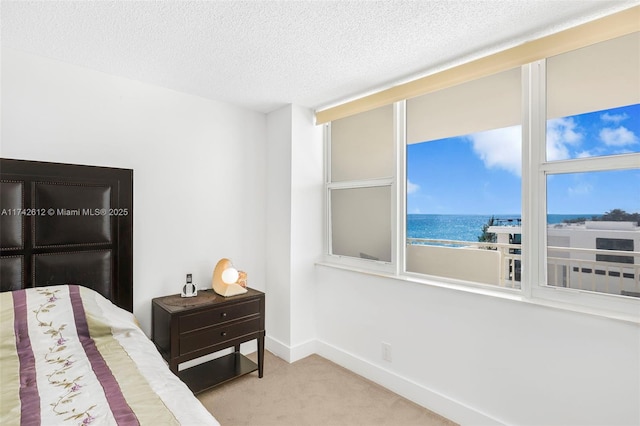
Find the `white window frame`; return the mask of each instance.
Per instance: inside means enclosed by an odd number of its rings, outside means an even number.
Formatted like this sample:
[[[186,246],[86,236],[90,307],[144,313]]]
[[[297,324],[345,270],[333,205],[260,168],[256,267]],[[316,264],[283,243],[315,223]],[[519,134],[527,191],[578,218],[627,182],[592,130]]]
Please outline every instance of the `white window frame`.
[[[593,312],[604,311],[607,315],[618,314],[623,318],[640,319],[640,301],[636,298],[546,285],[547,269],[546,188],[547,176],[553,174],[633,169],[640,167],[640,153],[584,158],[559,161],[546,161],[546,60],[544,59],[523,66],[523,75],[526,75],[523,100],[526,118],[523,123],[527,128],[523,136],[523,271],[522,279],[523,295],[526,299],[581,307]],[[524,238],[525,230],[533,238]],[[524,159],[525,151],[528,158]]]
[[[325,262],[356,269],[376,271],[397,275],[398,253],[398,211],[396,207],[399,203],[399,185],[404,189],[404,183],[399,183],[398,176],[398,150],[399,139],[404,137],[404,132],[400,135],[399,128],[404,128],[404,109],[397,102],[393,109],[393,126],[394,130],[393,145],[393,151],[396,155],[392,176],[357,180],[331,182],[331,123],[326,123],[324,129],[324,141],[325,153],[324,158],[325,168],[325,207],[324,258]],[[348,189],[382,187],[390,186],[391,198],[390,203],[391,257],[390,261],[371,260],[341,255],[333,254],[331,235],[332,230],[331,213],[331,191],[337,189]]]
[[[397,103],[399,115],[397,118],[399,124],[396,128],[398,144],[397,160],[398,168],[398,176],[402,176],[402,179],[398,179],[398,199],[403,201],[398,206],[398,228],[397,232],[399,239],[398,261],[396,267],[396,276],[400,277],[404,277],[421,282],[427,282],[431,283],[436,282],[468,289],[478,289],[482,291],[488,291],[494,294],[519,295],[523,289],[510,288],[470,281],[464,281],[459,279],[442,276],[425,274],[417,272],[407,271],[406,267],[407,245],[407,204],[406,183],[407,177],[406,160],[407,156],[406,109],[406,99]],[[520,77],[524,80],[524,76]]]

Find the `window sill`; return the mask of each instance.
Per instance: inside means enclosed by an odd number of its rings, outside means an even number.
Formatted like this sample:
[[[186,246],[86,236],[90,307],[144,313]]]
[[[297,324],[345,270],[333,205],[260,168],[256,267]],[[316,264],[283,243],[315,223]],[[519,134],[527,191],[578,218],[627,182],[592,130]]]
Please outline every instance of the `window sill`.
[[[372,270],[323,261],[325,262],[316,262],[316,266],[338,269],[362,274],[422,285],[430,286],[479,295],[535,305],[553,309],[561,310],[584,314],[633,324],[640,325],[640,303],[638,309],[638,315],[629,314],[568,303],[539,297],[531,298],[527,297],[519,290],[498,287],[494,288],[480,284],[436,280],[432,278],[421,278],[409,275],[399,275],[388,272]]]

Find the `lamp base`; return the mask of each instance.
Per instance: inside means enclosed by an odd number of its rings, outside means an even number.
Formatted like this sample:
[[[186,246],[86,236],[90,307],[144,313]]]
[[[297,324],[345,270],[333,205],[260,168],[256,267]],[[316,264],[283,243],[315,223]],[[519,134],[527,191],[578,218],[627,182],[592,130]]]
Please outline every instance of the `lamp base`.
[[[221,283],[221,285],[214,285],[213,290],[218,294],[224,297],[228,297],[246,293],[247,289],[237,284],[231,284]]]

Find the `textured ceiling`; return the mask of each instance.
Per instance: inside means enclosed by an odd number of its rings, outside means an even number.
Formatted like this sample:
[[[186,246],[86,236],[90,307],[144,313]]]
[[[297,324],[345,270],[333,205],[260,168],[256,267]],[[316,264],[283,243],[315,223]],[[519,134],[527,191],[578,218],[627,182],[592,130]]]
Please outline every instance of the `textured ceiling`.
[[[290,103],[313,108],[319,108],[445,68],[608,14],[636,5],[638,1],[549,0],[545,1],[516,0],[464,1],[459,0],[407,1],[55,1],[30,2],[2,0],[0,15],[2,46],[24,51],[93,69],[212,99],[233,103],[257,111],[268,112]]]

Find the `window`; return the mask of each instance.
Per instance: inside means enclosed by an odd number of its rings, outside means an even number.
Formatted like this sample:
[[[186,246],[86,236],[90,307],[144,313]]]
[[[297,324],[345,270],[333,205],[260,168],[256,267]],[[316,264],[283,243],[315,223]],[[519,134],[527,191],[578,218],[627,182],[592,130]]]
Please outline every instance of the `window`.
[[[391,197],[390,186],[375,186],[371,187],[331,189],[331,210],[332,226],[331,230],[333,254],[386,262],[391,262]]]
[[[545,177],[547,227],[546,280],[543,285],[625,297],[636,297],[640,292],[640,253],[633,251],[640,243],[640,123],[640,35],[636,33],[549,58],[546,62],[547,96],[546,147],[545,158],[539,166]],[[621,255],[621,251],[630,251],[633,255]],[[616,251],[610,255],[605,251]]]
[[[546,67],[547,95],[547,161],[594,157],[640,152],[640,143],[638,130],[640,113],[640,52],[640,33],[634,33],[629,35],[597,44],[546,59]]]
[[[329,143],[331,160],[328,169],[327,199],[329,207],[329,255],[388,263],[392,262],[392,189],[394,182],[395,171],[393,106],[392,105],[332,122],[330,128],[330,138]]]
[[[510,235],[520,235],[522,150],[521,107],[521,68],[517,68],[408,100],[407,104],[406,193],[406,271],[478,283],[519,288],[520,275],[515,273],[514,266],[520,267],[520,252],[510,240]]]
[[[640,228],[638,224],[640,214],[626,212],[637,210],[640,203],[640,169],[633,169],[550,175],[547,178],[547,264],[548,272],[547,283],[552,286],[617,295],[625,295],[638,292],[636,277],[640,269],[640,265],[635,265],[634,256],[621,255],[621,251],[633,252],[636,239],[640,244]],[[615,255],[606,253],[615,250]],[[614,205],[621,208],[609,208]]]
[[[596,249],[626,251],[634,251],[634,241],[631,239],[609,238],[596,238]],[[634,260],[633,256],[606,255],[602,254],[596,254],[596,261],[618,263],[634,264]]]

